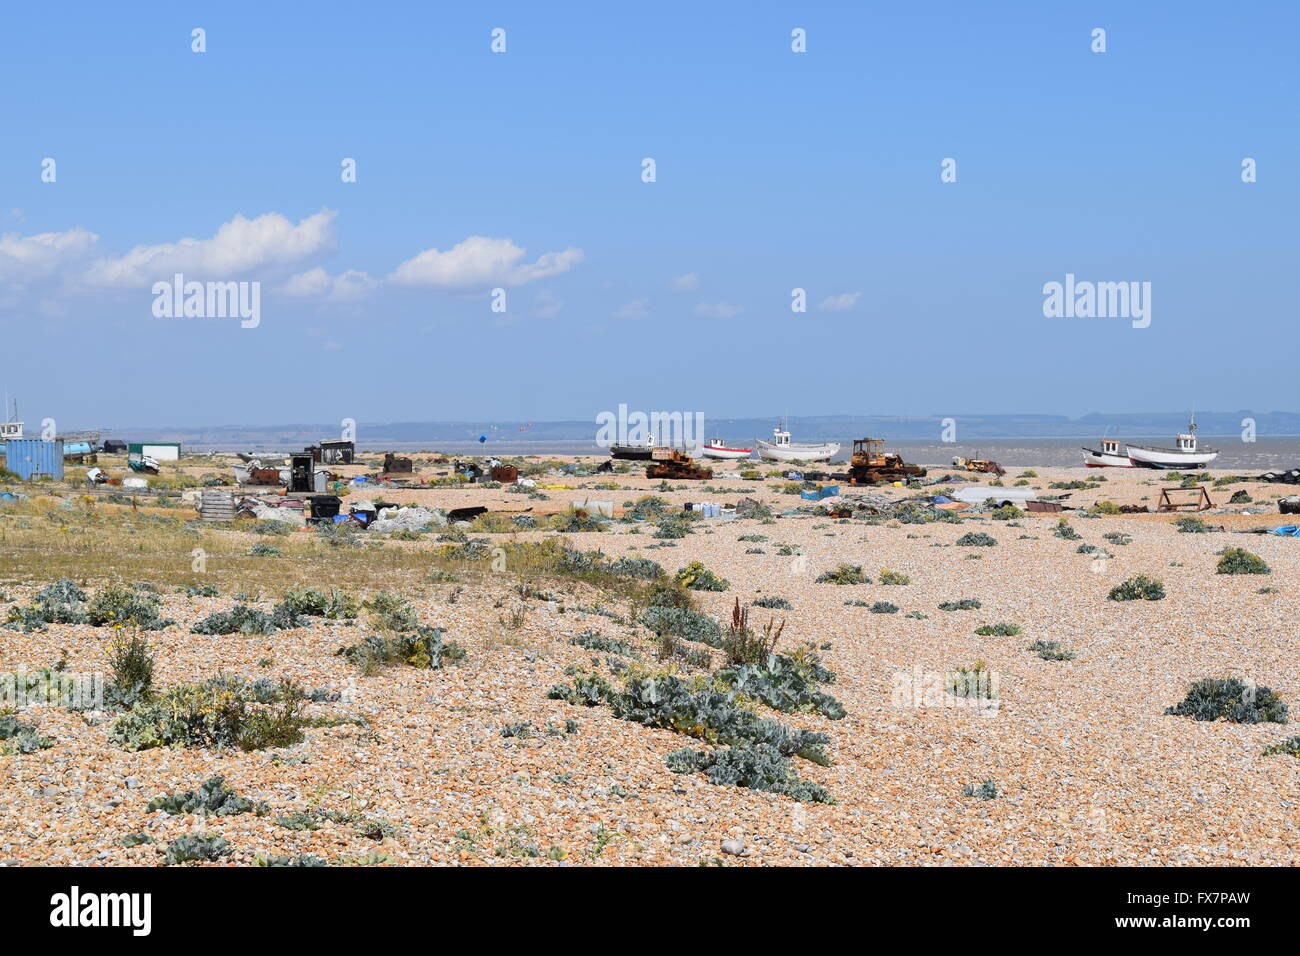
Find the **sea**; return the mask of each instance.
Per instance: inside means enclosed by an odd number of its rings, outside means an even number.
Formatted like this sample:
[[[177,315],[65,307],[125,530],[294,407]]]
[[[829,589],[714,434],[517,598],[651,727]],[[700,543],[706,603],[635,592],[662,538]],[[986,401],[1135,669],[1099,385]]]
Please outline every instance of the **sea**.
[[[1005,467],[1083,467],[1084,446],[1097,448],[1096,438],[1023,438],[988,439],[977,444],[897,440],[887,442],[886,451],[901,454],[907,462],[930,466],[949,467],[954,456],[995,460]],[[1239,433],[1231,436],[1197,436],[1200,449],[1218,449],[1220,456],[1208,467],[1255,473],[1300,468],[1300,436],[1262,437],[1253,442],[1243,442]],[[357,443],[362,452],[388,451],[399,452],[436,451],[452,455],[477,456],[607,456],[607,451],[591,443],[560,441],[535,442],[490,440],[486,442],[439,443]],[[1165,448],[1172,443],[1169,436],[1129,436],[1125,441]],[[832,462],[845,461],[852,449],[852,439],[845,439]]]

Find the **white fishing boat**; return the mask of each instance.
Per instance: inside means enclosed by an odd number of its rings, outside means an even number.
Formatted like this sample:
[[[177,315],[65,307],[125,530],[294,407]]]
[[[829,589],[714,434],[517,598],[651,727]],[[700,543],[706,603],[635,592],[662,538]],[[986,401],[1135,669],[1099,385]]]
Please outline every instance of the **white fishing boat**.
[[[773,429],[773,442],[756,439],[756,445],[760,459],[785,462],[813,462],[827,460],[839,451],[840,445],[834,442],[822,443],[792,443],[790,434],[784,427],[783,423]]]
[[[1118,440],[1103,437],[1100,441],[1100,449],[1082,448],[1087,453],[1084,462],[1087,467],[1121,467],[1130,468],[1138,466],[1121,447]]]
[[[743,459],[748,458],[752,455],[753,449],[730,447],[722,438],[714,437],[701,447],[701,453],[706,457],[718,459]]]
[[[1174,448],[1127,444],[1127,454],[1138,466],[1162,469],[1173,469],[1203,467],[1218,457],[1219,452],[1214,449],[1199,449],[1197,445],[1195,415],[1190,418],[1188,433],[1176,435]]]

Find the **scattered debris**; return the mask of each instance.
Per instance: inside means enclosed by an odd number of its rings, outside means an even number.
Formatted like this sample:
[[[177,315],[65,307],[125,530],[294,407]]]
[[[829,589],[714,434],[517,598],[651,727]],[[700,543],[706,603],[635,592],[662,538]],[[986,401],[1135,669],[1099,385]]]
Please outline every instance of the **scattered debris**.
[[[996,461],[981,459],[970,459],[958,456],[952,459],[953,468],[974,472],[995,474],[1000,477],[1006,474],[1005,469]]]

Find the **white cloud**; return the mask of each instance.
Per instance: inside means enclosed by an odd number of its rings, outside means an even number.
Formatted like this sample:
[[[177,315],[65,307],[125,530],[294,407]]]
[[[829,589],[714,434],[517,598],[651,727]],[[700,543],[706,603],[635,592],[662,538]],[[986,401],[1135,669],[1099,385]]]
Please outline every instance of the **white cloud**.
[[[650,300],[644,298],[631,301],[618,308],[614,313],[614,317],[618,319],[642,319],[647,317],[649,313]]]
[[[671,280],[670,285],[675,291],[694,291],[699,287],[700,281],[698,274],[694,272],[691,272]]]
[[[332,248],[334,240],[333,220],[336,213],[330,209],[302,219],[297,225],[278,213],[267,213],[250,220],[240,214],[221,226],[210,240],[186,238],[172,243],[136,246],[122,257],[98,259],[86,272],[85,281],[95,286],[124,287],[147,285],[178,272],[201,281],[231,278],[267,268],[294,264]]]
[[[320,266],[291,277],[286,283],[282,291],[287,295],[298,297],[318,297],[333,301],[351,301],[362,297],[374,290],[379,283],[365,272],[356,270],[348,270],[336,276],[331,276]]]
[[[830,296],[824,299],[817,307],[819,311],[830,312],[839,312],[852,310],[856,305],[862,294],[861,292],[851,292]]]
[[[76,227],[65,232],[54,232],[22,237],[12,233],[0,235],[0,279],[21,282],[47,277],[72,262],[85,257],[92,252],[98,239],[96,235],[81,227]]]
[[[702,302],[697,305],[694,310],[695,315],[702,317],[724,319],[733,317],[743,312],[744,306],[722,302],[712,303]]]
[[[584,260],[584,251],[578,248],[542,254],[534,263],[522,263],[526,250],[507,238],[498,239],[472,235],[445,252],[434,249],[426,250],[398,265],[388,279],[398,284],[416,286],[432,286],[448,289],[469,289],[518,285],[566,272]]]

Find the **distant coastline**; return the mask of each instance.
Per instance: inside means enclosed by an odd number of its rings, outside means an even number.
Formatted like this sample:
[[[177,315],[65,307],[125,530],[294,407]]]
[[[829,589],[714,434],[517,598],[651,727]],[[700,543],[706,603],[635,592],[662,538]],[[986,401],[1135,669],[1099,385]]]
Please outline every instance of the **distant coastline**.
[[[1004,438],[952,443],[901,439],[888,442],[890,449],[901,453],[908,461],[940,468],[949,466],[953,456],[991,458],[1009,467],[1083,467],[1082,444],[1095,443],[1095,436],[1082,438],[1073,436],[1054,438]],[[366,441],[358,439],[357,446],[361,453],[392,451],[401,453],[434,452],[465,456],[606,457],[607,451],[590,442],[493,440],[483,443],[475,441],[407,442]],[[1249,444],[1241,441],[1239,436],[1200,436],[1203,444],[1219,449],[1220,455],[1210,468],[1258,472],[1300,467],[1300,436],[1270,436]],[[272,455],[301,449],[305,443],[229,443],[207,444],[197,442],[185,446],[190,453],[244,451]],[[851,439],[835,438],[843,447],[832,461],[843,462],[851,450]],[[1132,441],[1154,444],[1165,444],[1167,436],[1133,436]],[[754,460],[749,464],[767,469],[778,467],[777,463]],[[744,466],[744,461],[726,464],[728,470]]]

